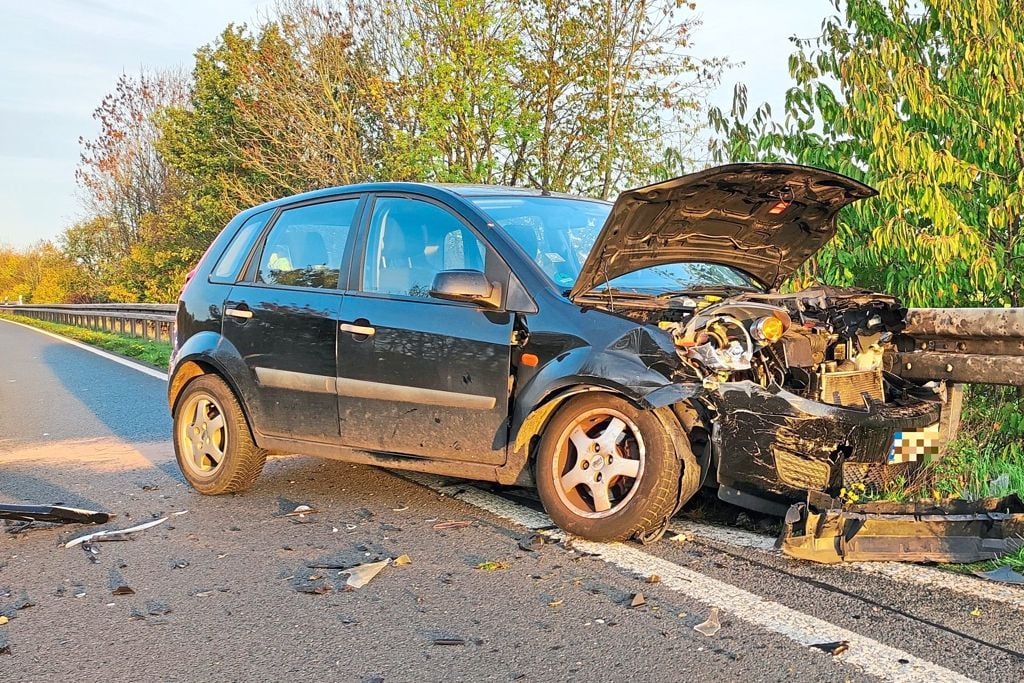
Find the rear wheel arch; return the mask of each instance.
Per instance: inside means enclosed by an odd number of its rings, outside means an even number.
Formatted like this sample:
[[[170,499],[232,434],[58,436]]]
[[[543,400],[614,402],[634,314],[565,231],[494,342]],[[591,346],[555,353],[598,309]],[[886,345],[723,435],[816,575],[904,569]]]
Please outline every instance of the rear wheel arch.
[[[193,358],[180,362],[176,367],[173,376],[169,378],[168,401],[172,416],[176,409],[183,390],[192,381],[198,377],[209,375],[213,375],[225,382],[237,400],[255,438],[258,438],[258,432],[249,406],[232,377],[220,366],[208,359],[202,358]]]

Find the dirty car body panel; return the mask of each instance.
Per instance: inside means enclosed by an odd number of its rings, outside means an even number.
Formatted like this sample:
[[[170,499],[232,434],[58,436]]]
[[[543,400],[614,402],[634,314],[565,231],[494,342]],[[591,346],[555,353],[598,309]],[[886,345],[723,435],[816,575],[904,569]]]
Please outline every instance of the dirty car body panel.
[[[860,290],[823,287],[784,295],[775,289],[832,236],[840,208],[875,193],[863,184],[828,171],[784,164],[735,164],[624,192],[614,204],[517,188],[381,183],[328,189],[271,202],[238,215],[212,245],[180,297],[169,397],[173,411],[190,381],[206,374],[220,375],[240,401],[256,444],[263,448],[520,485],[536,484],[538,450],[564,406],[581,405],[580,396],[615,396],[636,412],[654,414],[683,466],[677,508],[703,483],[735,503],[780,514],[809,491],[834,492],[864,468],[886,465],[898,433],[956,423],[952,389],[995,357],[1016,359],[1024,348],[1024,319],[991,313],[907,311],[894,297]],[[596,426],[590,436],[574,431],[570,450],[601,443]],[[473,283],[465,292],[446,288],[445,282]],[[960,354],[952,365],[943,354]]]

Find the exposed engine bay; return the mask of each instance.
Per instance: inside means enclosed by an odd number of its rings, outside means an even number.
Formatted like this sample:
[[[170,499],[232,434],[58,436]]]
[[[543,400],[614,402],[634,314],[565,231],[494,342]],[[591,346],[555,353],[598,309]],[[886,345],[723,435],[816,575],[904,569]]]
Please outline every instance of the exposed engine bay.
[[[750,380],[766,388],[776,386],[817,402],[865,409],[872,402],[884,402],[887,397],[882,365],[885,353],[894,349],[894,337],[902,330],[906,311],[894,297],[854,289],[817,288],[791,294],[745,293],[725,298],[719,294],[691,294],[662,301],[666,307],[642,312],[646,319],[672,335],[679,358],[705,383]]]

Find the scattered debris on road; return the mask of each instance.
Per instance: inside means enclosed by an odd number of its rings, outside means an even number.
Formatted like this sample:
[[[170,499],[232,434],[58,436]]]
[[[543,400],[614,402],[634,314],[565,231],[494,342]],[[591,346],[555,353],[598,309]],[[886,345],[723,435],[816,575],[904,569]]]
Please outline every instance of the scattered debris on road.
[[[296,516],[301,518],[308,514],[314,514],[319,512],[310,506],[305,504],[300,504],[294,508],[291,512],[286,513],[284,516],[289,517],[294,517]]]
[[[104,530],[81,536],[64,543],[64,547],[67,548],[96,539],[99,540],[104,537],[125,535],[148,529],[154,527],[167,521],[169,517],[161,517],[161,518],[131,527],[126,529],[114,530]]]
[[[510,567],[510,563],[506,561],[484,561],[475,566],[476,569],[484,571],[492,571],[505,570]]]
[[[403,566],[412,564],[411,559],[408,554],[401,554],[391,563],[395,566]]]
[[[93,544],[85,541],[81,546],[88,561],[93,564],[98,564],[99,560],[98,556],[100,551],[98,547]]]
[[[163,616],[169,614],[172,610],[166,602],[150,599],[145,601],[145,606],[147,615],[152,616]]]
[[[809,646],[822,651],[833,656],[837,656],[849,650],[849,642],[843,639],[842,641],[838,641],[822,643],[814,643]]]
[[[331,586],[320,579],[313,582],[302,582],[294,585],[295,590],[299,592],[315,595],[322,595],[330,592],[333,590]]]
[[[35,606],[36,604],[29,596],[27,590],[22,590],[19,595],[18,599],[13,604],[13,610],[23,610]]]
[[[518,547],[525,551],[534,552],[546,545],[547,541],[543,534],[533,533],[521,538],[518,542]]]
[[[357,589],[363,587],[386,567],[391,563],[391,559],[389,558],[381,561],[363,564],[351,568],[347,570],[348,578],[346,582],[346,587],[352,589]]]
[[[1024,585],[1024,575],[1015,571],[1010,567],[1005,565],[988,571],[973,571],[974,575],[987,580],[996,582],[1012,584]]]
[[[836,563],[846,561],[892,561],[966,563],[995,559],[1020,547],[1024,536],[1024,503],[1017,495],[973,501],[957,500],[939,502],[925,501],[906,503],[879,501],[847,506],[823,493],[811,492],[806,503],[793,504],[787,513],[779,544],[786,555],[821,563]]]
[[[459,529],[471,526],[472,522],[467,520],[448,520],[450,521],[441,522],[434,524],[432,528],[436,530]]]
[[[0,504],[0,519],[16,521],[63,523],[100,524],[108,522],[112,517],[110,513],[80,509],[56,505],[49,506],[41,505]]]
[[[111,590],[111,594],[116,596],[133,595],[135,592],[129,585],[117,569],[111,569],[109,573],[109,579],[108,584]]]
[[[461,638],[435,638],[433,641],[434,645],[447,646],[465,645],[466,643],[465,639]]]
[[[643,594],[638,592],[633,595],[629,605],[630,608],[634,608],[646,605],[646,600]]]
[[[708,619],[700,624],[694,626],[694,630],[699,632],[706,636],[710,637],[716,635],[719,631],[721,627],[719,616],[720,612],[719,607],[712,607],[710,611]]]

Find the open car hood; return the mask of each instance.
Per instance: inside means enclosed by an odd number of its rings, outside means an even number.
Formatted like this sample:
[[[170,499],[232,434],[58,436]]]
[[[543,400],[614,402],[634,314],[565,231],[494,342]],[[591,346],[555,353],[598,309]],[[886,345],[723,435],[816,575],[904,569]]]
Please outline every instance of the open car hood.
[[[607,281],[642,268],[680,262],[720,263],[747,273],[768,287],[776,287],[834,236],[838,209],[856,200],[876,195],[877,191],[846,176],[811,167],[787,164],[745,163],[717,167],[621,193],[593,247],[570,294],[570,299],[586,293]]]

